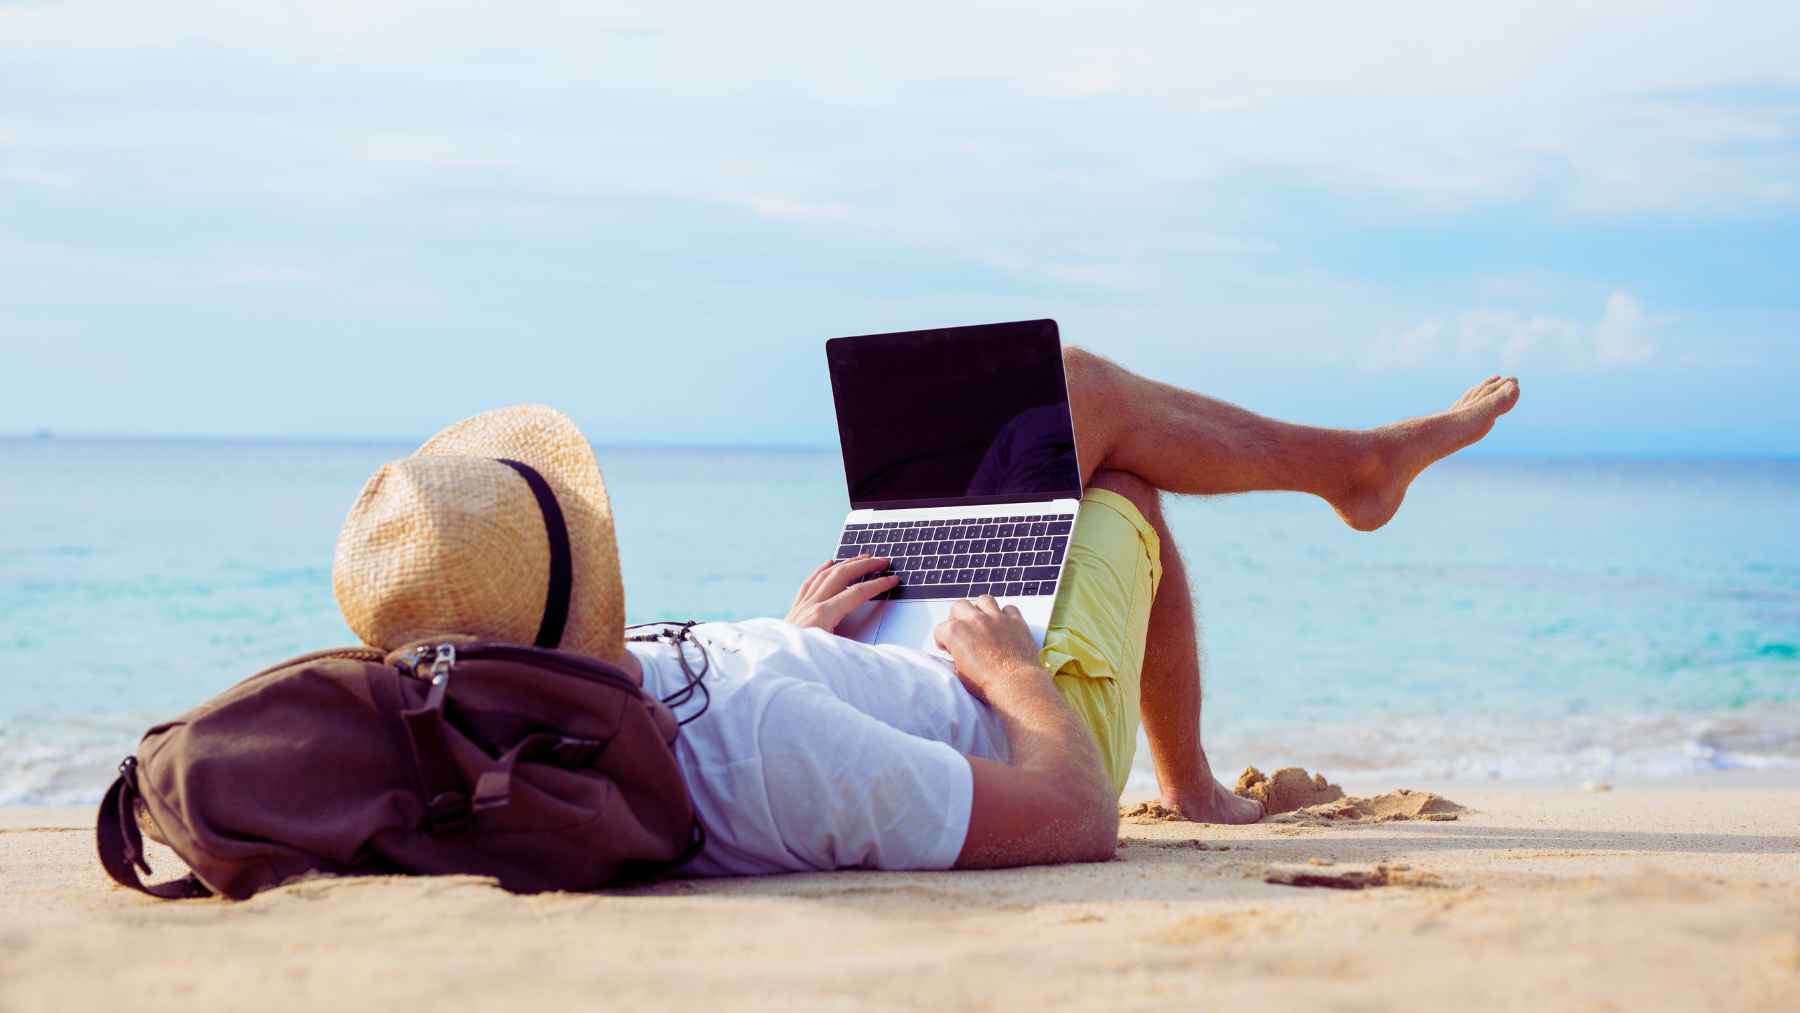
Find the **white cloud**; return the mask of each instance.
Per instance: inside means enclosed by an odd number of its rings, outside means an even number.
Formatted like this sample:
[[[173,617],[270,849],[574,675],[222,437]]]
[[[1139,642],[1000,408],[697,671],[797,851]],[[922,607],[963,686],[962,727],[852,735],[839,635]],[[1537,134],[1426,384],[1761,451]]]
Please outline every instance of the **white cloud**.
[[[1594,350],[1599,361],[1606,364],[1628,365],[1648,360],[1655,351],[1645,333],[1647,324],[1639,303],[1627,293],[1615,292],[1608,297],[1602,319],[1594,330]]]
[[[1444,329],[1443,320],[1431,317],[1399,332],[1385,333],[1379,336],[1369,355],[1367,363],[1371,368],[1388,368],[1418,365],[1435,358],[1438,348],[1438,340]]]
[[[840,221],[849,217],[851,211],[840,203],[808,203],[780,195],[744,194],[737,198],[761,217],[780,220],[805,221]]]
[[[1600,318],[1592,323],[1554,315],[1521,313],[1513,310],[1484,308],[1461,311],[1447,321],[1431,317],[1401,331],[1381,333],[1371,345],[1363,363],[1372,370],[1445,366],[1491,367],[1509,371],[1528,366],[1567,369],[1610,369],[1637,365],[1649,361],[1656,351],[1648,336],[1655,321],[1647,316],[1636,297],[1618,290],[1607,297]]]
[[[1511,369],[1536,357],[1561,353],[1573,359],[1581,358],[1580,349],[1585,337],[1583,325],[1575,321],[1540,314],[1528,316],[1505,310],[1481,309],[1458,314],[1456,357],[1461,362],[1495,362],[1500,368]]]

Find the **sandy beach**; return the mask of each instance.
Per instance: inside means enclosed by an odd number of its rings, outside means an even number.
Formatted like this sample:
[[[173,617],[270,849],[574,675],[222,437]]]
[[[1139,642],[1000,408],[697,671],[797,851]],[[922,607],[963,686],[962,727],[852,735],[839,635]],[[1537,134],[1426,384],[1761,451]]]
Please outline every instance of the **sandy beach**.
[[[1468,809],[1449,819],[1353,823],[1293,819],[1240,828],[1122,819],[1118,859],[1106,864],[974,873],[842,873],[724,881],[680,881],[596,895],[511,896],[475,878],[318,880],[291,885],[245,902],[156,902],[113,887],[94,862],[88,810],[0,809],[0,1007],[9,1013],[77,1009],[503,1008],[533,1003],[634,1008],[656,1003],[733,1008],[949,1008],[1710,1009],[1800,1009],[1800,774],[1714,776],[1593,791],[1573,786],[1432,785]],[[160,874],[179,868],[160,847],[151,857]]]

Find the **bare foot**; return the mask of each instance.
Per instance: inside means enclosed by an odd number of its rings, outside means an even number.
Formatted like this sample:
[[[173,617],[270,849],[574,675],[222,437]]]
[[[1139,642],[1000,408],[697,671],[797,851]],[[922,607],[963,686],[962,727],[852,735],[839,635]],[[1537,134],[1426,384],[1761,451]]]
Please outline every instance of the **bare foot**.
[[[1162,805],[1179,813],[1182,818],[1193,822],[1238,825],[1258,822],[1263,817],[1264,807],[1260,801],[1239,797],[1213,778],[1210,792],[1202,792],[1200,798],[1192,799],[1184,795],[1177,797],[1165,791],[1160,800]]]
[[[1386,524],[1398,509],[1411,482],[1429,465],[1486,437],[1498,418],[1516,405],[1521,391],[1516,378],[1493,376],[1467,390],[1450,409],[1437,414],[1406,420],[1369,431],[1369,455],[1348,492],[1329,500],[1345,523],[1360,531],[1372,531]]]

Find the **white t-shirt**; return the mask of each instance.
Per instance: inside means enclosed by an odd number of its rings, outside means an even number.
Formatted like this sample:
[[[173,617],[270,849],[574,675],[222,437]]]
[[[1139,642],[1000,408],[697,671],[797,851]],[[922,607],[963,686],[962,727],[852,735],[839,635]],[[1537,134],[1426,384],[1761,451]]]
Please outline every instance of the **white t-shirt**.
[[[689,875],[734,875],[843,868],[938,869],[952,866],[966,838],[972,798],[972,774],[964,754],[1005,761],[1006,741],[998,716],[969,693],[946,662],[921,651],[889,645],[872,646],[772,619],[698,625],[692,634],[706,644],[712,665],[704,679],[711,701],[704,715],[682,727],[675,753],[708,836],[704,850],[680,871]],[[627,645],[644,669],[646,691],[660,699],[687,683],[672,646],[663,643]],[[676,711],[683,719],[699,709],[699,695]],[[686,644],[690,666],[700,669],[698,648]]]

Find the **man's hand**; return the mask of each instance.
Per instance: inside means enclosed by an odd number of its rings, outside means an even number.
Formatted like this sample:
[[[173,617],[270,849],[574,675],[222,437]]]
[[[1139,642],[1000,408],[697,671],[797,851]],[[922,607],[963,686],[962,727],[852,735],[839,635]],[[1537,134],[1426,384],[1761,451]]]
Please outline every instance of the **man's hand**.
[[[934,628],[936,643],[949,653],[955,662],[958,675],[973,695],[992,704],[990,697],[1021,685],[1048,687],[1049,679],[1039,661],[1039,652],[1029,628],[1017,607],[1009,605],[1002,608],[990,594],[977,599],[960,601],[952,604],[950,617]]]
[[[811,574],[798,593],[785,620],[799,627],[811,627],[833,632],[841,621],[853,610],[896,585],[899,579],[891,574],[860,583],[852,583],[865,575],[885,569],[889,564],[887,559],[863,556],[842,561],[828,560]]]

